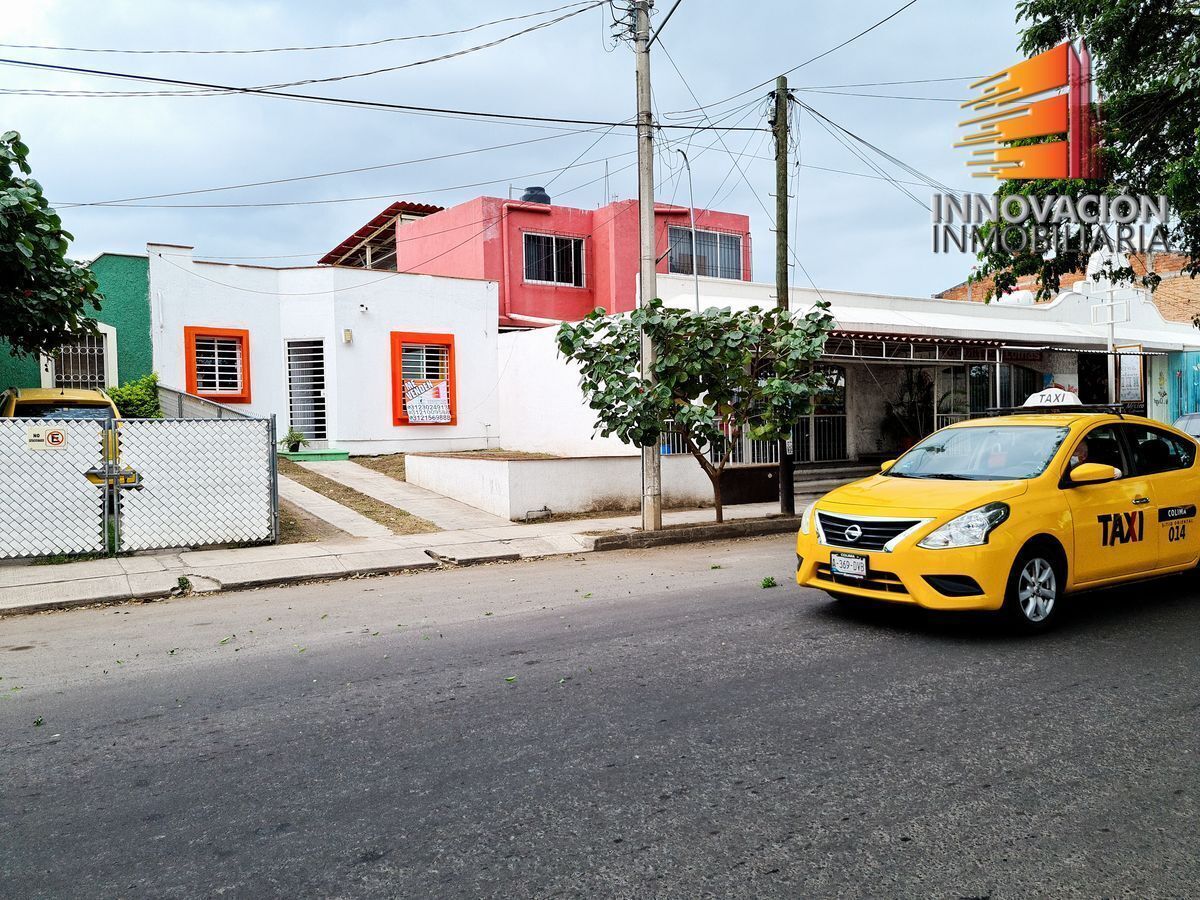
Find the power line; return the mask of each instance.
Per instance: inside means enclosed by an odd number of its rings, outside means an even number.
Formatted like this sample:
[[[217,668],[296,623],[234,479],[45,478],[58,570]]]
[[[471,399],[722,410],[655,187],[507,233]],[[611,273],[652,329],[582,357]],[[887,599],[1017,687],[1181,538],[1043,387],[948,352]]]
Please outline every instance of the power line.
[[[297,182],[374,171],[448,159],[558,139],[600,129],[590,129],[586,131],[573,131],[508,143],[389,163],[282,178],[212,187],[113,199],[109,200],[56,204],[61,207],[102,206],[106,205],[193,195]],[[611,133],[611,127],[604,134]]]
[[[961,193],[930,177],[862,137],[829,118],[808,104],[797,101],[805,109],[821,120],[828,123],[855,141],[870,149],[877,154],[922,181],[927,185],[947,193],[956,194]]]
[[[594,126],[635,127],[636,123],[611,121],[477,111],[330,97],[254,87],[241,87],[163,77],[59,65],[22,60],[0,58],[0,64],[40,70],[65,72],[73,74],[206,89],[232,94],[242,94],[409,113],[424,113],[511,123],[523,122]],[[761,129],[659,124],[658,128],[676,128],[697,131],[713,130],[736,131],[757,130]]]
[[[165,209],[232,209],[327,205],[374,200],[390,199],[400,195],[417,196],[509,183],[579,167],[592,165],[636,153],[636,151],[628,151],[605,158],[578,162],[560,168],[554,168],[495,179],[415,191],[393,191],[383,194],[339,198],[254,202],[207,203],[168,203],[164,204],[133,203],[73,204],[69,208],[111,209],[120,208]],[[62,204],[64,208],[68,208],[68,204]]]
[[[149,55],[233,55],[309,51],[371,47],[393,43],[461,35],[480,30],[495,25],[547,15],[577,6],[600,5],[589,0],[579,0],[560,6],[526,14],[497,19],[460,29],[433,33],[390,37],[367,41],[350,43],[281,47],[238,49],[133,49],[0,43],[0,48],[27,49],[108,54]]]
[[[806,93],[813,93],[829,95],[898,100],[961,103],[961,98],[950,98],[884,94],[808,88],[799,88],[795,91]]]
[[[546,21],[538,23],[515,32],[475,46],[425,59],[394,66],[384,67],[362,72],[318,78],[312,78],[258,86],[269,90],[290,87],[329,83],[389,73],[455,58],[494,47],[513,39],[557,24],[596,8],[608,0],[592,0],[589,4]]]
[[[790,74],[819,60],[854,42],[873,31],[897,16],[915,4],[919,0],[909,0],[900,7],[882,19],[842,42],[822,52],[779,74],[785,75]],[[749,93],[772,84],[775,76],[722,100],[685,110],[676,111],[676,113],[694,112],[700,109],[718,106]]]

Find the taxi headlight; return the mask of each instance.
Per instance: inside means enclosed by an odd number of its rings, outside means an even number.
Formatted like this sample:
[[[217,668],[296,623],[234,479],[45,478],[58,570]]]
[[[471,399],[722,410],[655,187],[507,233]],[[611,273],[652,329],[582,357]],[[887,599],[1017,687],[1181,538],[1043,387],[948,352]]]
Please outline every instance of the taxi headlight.
[[[808,505],[804,510],[802,514],[800,526],[800,532],[806,535],[811,533],[814,515],[815,506],[815,502]]]
[[[1009,505],[1001,502],[993,502],[972,510],[957,517],[936,529],[918,543],[918,546],[927,549],[943,549],[986,545],[990,532],[1007,519],[1010,513]]]

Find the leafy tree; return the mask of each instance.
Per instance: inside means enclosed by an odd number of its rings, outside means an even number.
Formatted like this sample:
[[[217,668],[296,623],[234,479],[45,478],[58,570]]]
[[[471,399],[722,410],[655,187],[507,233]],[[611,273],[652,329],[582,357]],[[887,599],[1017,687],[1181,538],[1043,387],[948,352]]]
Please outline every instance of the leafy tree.
[[[667,424],[681,437],[712,483],[717,522],[723,521],[720,479],[735,446],[734,439],[744,432],[754,439],[780,440],[789,436],[793,422],[811,410],[811,398],[824,386],[824,378],[812,368],[834,323],[824,303],[804,315],[754,308],[741,312],[713,308],[697,314],[666,307],[657,299],[627,315],[609,316],[598,309],[577,324],[564,323],[557,332],[559,353],[579,364],[582,389],[596,415],[599,433],[639,447],[658,444]],[[639,329],[643,329],[655,350],[652,386],[639,375]]]
[[[121,386],[109,388],[107,392],[116,405],[123,418],[163,418],[158,393],[158,377],[156,373],[150,373],[142,377],[127,382]]]
[[[44,198],[41,185],[29,176],[32,171],[27,161],[28,149],[14,130],[0,135],[0,337],[8,342],[12,355],[48,354],[82,333],[96,333],[87,308],[98,309],[96,280],[87,268],[65,257],[72,236],[63,230],[60,218]]]
[[[1096,193],[1166,195],[1175,220],[1169,226],[1170,245],[1189,257],[1184,271],[1193,277],[1200,273],[1200,18],[1193,0],[1018,0],[1017,21],[1024,24],[1020,49],[1029,56],[1070,40],[1083,38],[1091,55],[1094,83],[1100,95],[1101,179],[1006,181],[999,192],[1003,197],[1010,194],[1078,196]],[[1010,254],[998,245],[994,252],[984,252],[973,281],[994,277],[996,293],[1011,293],[1021,275],[1039,276],[1038,297],[1053,296],[1059,289],[1061,276],[1086,269],[1087,256],[1074,248],[1049,259],[1032,249]],[[1107,273],[1118,280],[1133,278],[1133,270],[1123,269]],[[1153,291],[1159,279],[1148,275],[1142,282]]]

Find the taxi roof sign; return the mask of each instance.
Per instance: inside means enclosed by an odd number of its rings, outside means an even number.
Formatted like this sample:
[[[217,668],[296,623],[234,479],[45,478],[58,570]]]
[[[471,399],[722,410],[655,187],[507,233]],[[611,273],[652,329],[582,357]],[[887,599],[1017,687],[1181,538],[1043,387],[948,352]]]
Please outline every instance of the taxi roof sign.
[[[1083,405],[1077,394],[1071,391],[1060,388],[1049,388],[1029,396],[1022,405],[1023,408],[1034,407],[1054,407],[1059,408]]]

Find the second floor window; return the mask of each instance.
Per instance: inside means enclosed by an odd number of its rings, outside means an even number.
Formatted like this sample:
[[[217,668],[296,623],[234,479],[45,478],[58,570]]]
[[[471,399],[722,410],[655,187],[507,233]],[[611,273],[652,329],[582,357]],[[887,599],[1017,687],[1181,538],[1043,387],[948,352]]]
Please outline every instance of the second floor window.
[[[668,271],[673,274],[698,274],[702,276],[742,280],[742,235],[696,229],[695,261],[693,261],[691,229],[686,227],[670,226],[668,230],[669,244],[669,258]]]
[[[579,287],[585,286],[584,269],[584,238],[526,233],[524,237],[524,281]]]

